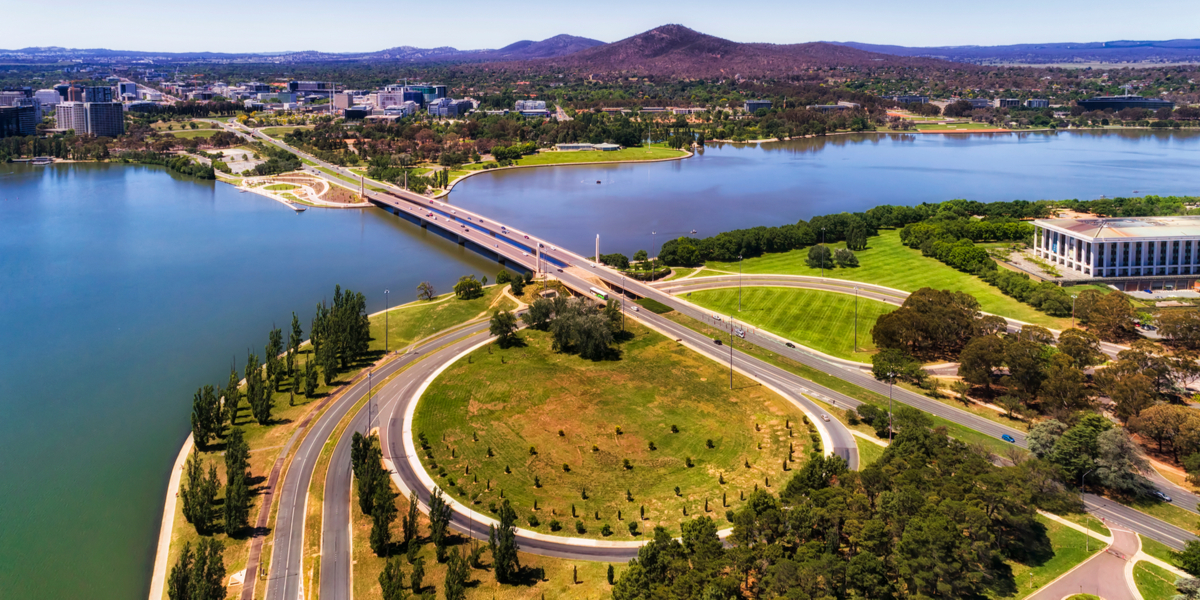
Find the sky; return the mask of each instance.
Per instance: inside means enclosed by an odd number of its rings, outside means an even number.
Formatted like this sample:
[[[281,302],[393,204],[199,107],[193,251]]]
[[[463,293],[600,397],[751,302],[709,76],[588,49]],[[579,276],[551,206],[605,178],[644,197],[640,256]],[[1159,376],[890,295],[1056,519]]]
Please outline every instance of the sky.
[[[433,47],[452,46],[461,49],[498,48],[523,39],[539,40],[563,33],[613,42],[668,23],[679,23],[702,32],[740,42],[796,43],[814,41],[851,41],[912,46],[983,45],[1048,42],[1081,42],[1122,40],[1157,40],[1200,37],[1200,2],[1193,0],[1150,0],[1131,4],[1124,0],[1012,0],[1004,3],[939,0],[905,3],[888,0],[818,1],[808,0],[761,0],[743,4],[729,1],[649,2],[642,0],[607,0],[603,2],[517,3],[475,0],[434,3],[406,0],[370,0],[263,2],[204,5],[165,3],[160,0],[127,0],[117,3],[75,0],[58,0],[49,14],[40,2],[10,2],[0,11],[6,23],[0,49],[46,46],[173,52],[269,52],[311,50],[330,52],[363,52],[399,46]]]

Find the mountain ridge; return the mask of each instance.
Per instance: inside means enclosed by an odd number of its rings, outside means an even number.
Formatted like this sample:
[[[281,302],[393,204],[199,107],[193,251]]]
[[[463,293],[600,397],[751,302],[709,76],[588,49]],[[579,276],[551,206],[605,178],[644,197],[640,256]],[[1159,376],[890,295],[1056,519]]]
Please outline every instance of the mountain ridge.
[[[1057,42],[985,46],[970,45],[918,47],[871,44],[859,42],[827,42],[867,51],[898,56],[937,58],[959,62],[982,64],[1003,63],[1033,65],[1076,62],[1129,63],[1178,62],[1200,61],[1200,39],[1176,39],[1172,40],[1121,40],[1098,42]]]

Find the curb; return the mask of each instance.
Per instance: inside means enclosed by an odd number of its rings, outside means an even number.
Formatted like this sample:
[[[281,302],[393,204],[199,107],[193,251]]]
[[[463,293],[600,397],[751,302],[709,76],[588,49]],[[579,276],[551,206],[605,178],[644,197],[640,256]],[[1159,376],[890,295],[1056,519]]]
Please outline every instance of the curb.
[[[153,571],[149,596],[149,600],[159,600],[163,599],[170,544],[172,535],[176,502],[182,474],[182,469],[194,446],[193,435],[189,432],[175,461],[168,484]]]

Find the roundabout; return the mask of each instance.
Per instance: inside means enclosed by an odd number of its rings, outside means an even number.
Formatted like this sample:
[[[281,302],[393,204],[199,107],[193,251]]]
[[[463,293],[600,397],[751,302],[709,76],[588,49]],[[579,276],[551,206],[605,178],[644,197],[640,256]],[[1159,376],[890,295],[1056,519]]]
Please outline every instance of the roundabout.
[[[414,411],[412,432],[423,469],[449,496],[487,516],[507,499],[518,513],[521,527],[531,532],[604,540],[637,540],[658,525],[678,536],[680,522],[704,514],[723,524],[726,511],[735,510],[750,491],[782,485],[789,473],[820,445],[818,433],[810,431],[803,412],[771,391],[739,375],[730,391],[728,371],[645,327],[630,322],[631,337],[620,345],[620,360],[593,361],[552,351],[549,332],[522,331],[523,345],[506,349],[494,345],[474,350],[454,362],[425,389]]]

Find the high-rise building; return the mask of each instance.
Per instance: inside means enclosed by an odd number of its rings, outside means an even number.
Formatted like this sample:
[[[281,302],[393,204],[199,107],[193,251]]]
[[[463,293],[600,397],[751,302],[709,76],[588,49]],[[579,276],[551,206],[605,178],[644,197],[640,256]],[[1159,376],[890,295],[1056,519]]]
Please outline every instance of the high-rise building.
[[[56,125],[58,129],[65,130],[73,130],[78,134],[87,134],[87,112],[83,102],[68,101],[58,104],[56,111]],[[79,88],[71,88],[72,91]]]
[[[83,88],[83,101],[89,103],[105,103],[113,101],[113,88],[106,86],[89,86]]]
[[[60,101],[68,101],[68,90],[72,87],[68,84],[65,83],[54,86],[54,90],[60,94]]]
[[[61,102],[62,98],[58,91],[53,89],[44,89],[35,92],[34,97],[38,99],[43,107],[44,108],[49,108],[54,106]]]
[[[122,104],[118,102],[99,102],[93,103],[68,102],[59,104],[56,114],[56,124],[59,129],[68,130],[74,130],[76,134],[88,134],[96,136],[116,137],[124,133],[124,112]]]
[[[36,125],[38,121],[35,117],[33,106],[7,106],[0,108],[0,138],[14,136],[29,136],[36,135]]]
[[[0,106],[16,106],[18,101],[19,100],[27,98],[26,94],[22,91],[12,90],[4,90],[0,92]]]
[[[137,97],[138,93],[138,85],[133,82],[120,82],[118,85],[118,95],[123,97],[128,94]]]
[[[81,87],[70,86],[67,91],[66,100],[69,102],[83,102],[83,91]]]

